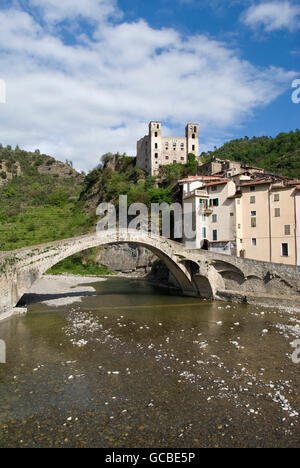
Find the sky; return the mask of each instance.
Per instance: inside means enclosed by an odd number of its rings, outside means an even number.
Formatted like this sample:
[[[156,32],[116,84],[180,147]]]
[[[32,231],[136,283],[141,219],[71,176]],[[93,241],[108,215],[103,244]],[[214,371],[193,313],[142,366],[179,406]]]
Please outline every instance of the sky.
[[[149,121],[162,121],[164,136],[183,136],[186,123],[200,123],[200,153],[220,146],[226,141],[247,136],[272,136],[299,128],[300,105],[292,102],[293,82],[300,79],[300,0],[52,0],[0,0],[0,86],[5,83],[5,102],[0,103],[0,143],[30,150],[37,149],[60,160],[72,160],[78,170],[89,171],[95,167],[105,152],[118,152],[136,156],[136,140],[147,134]]]

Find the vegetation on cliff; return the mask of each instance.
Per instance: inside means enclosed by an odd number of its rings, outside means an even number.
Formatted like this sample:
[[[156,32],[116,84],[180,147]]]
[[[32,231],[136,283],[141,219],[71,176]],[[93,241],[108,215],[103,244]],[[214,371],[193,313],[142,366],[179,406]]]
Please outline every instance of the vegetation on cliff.
[[[41,155],[37,152],[33,153],[28,153],[17,148],[13,151],[10,147],[4,148],[0,147],[0,163],[11,171],[12,177],[7,180],[5,184],[0,186],[0,250],[12,250],[23,247],[56,240],[81,234],[87,232],[91,224],[91,216],[83,210],[79,209],[78,200],[83,187],[84,178],[67,164],[60,163],[45,155]],[[60,171],[60,175],[56,173],[52,174],[38,172],[43,167],[47,167],[47,161],[52,161],[50,166],[54,166]]]
[[[238,161],[257,167],[264,168],[266,171],[291,178],[300,178],[300,129],[287,133],[281,133],[274,138],[265,136],[259,137],[254,137],[250,139],[246,137],[242,139],[233,140],[226,143],[220,148],[208,153],[202,153],[201,157],[207,162],[216,157]]]

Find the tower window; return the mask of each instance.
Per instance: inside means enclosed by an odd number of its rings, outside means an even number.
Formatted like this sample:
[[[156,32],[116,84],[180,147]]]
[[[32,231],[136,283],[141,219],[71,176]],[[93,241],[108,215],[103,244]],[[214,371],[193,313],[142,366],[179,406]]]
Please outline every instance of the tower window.
[[[155,132],[155,137],[158,137],[158,132]]]
[[[192,139],[195,139],[195,134],[193,132],[192,137]]]
[[[155,157],[157,160],[158,156],[158,153],[155,153]]]
[[[197,127],[195,125],[194,127],[194,131],[196,134],[197,130]]]
[[[192,145],[192,151],[195,151],[195,145]]]

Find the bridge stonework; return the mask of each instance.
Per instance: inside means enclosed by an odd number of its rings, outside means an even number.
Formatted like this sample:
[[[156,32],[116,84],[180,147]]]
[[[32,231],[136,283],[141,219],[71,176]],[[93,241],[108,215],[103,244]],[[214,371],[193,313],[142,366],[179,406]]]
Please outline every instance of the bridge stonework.
[[[0,252],[0,320],[6,318],[15,313],[14,309],[24,294],[28,292],[34,282],[38,279],[49,269],[62,260],[76,253],[98,246],[119,243],[131,243],[145,247],[151,251],[164,262],[176,280],[184,295],[213,299],[228,299],[232,295],[244,295],[248,293],[267,294],[294,297],[298,302],[300,293],[300,267],[249,260],[201,250],[187,250],[183,244],[158,236],[149,235],[147,232],[134,230],[121,230],[119,231],[104,231],[100,233],[88,235],[8,252]]]

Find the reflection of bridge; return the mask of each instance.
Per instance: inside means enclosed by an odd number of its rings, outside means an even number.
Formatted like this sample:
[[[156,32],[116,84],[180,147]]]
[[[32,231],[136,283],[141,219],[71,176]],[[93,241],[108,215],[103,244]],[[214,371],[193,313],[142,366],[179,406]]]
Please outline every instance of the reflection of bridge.
[[[107,231],[97,234],[93,234],[9,252],[0,252],[0,319],[12,313],[13,309],[35,281],[50,268],[62,260],[74,254],[97,246],[115,243],[131,243],[143,246],[150,250],[163,261],[177,281],[184,295],[215,299],[223,295],[225,291],[251,292],[275,294],[296,295],[300,294],[299,267],[248,260],[200,250],[188,250],[181,244],[159,236],[150,236],[145,231],[127,230]]]

